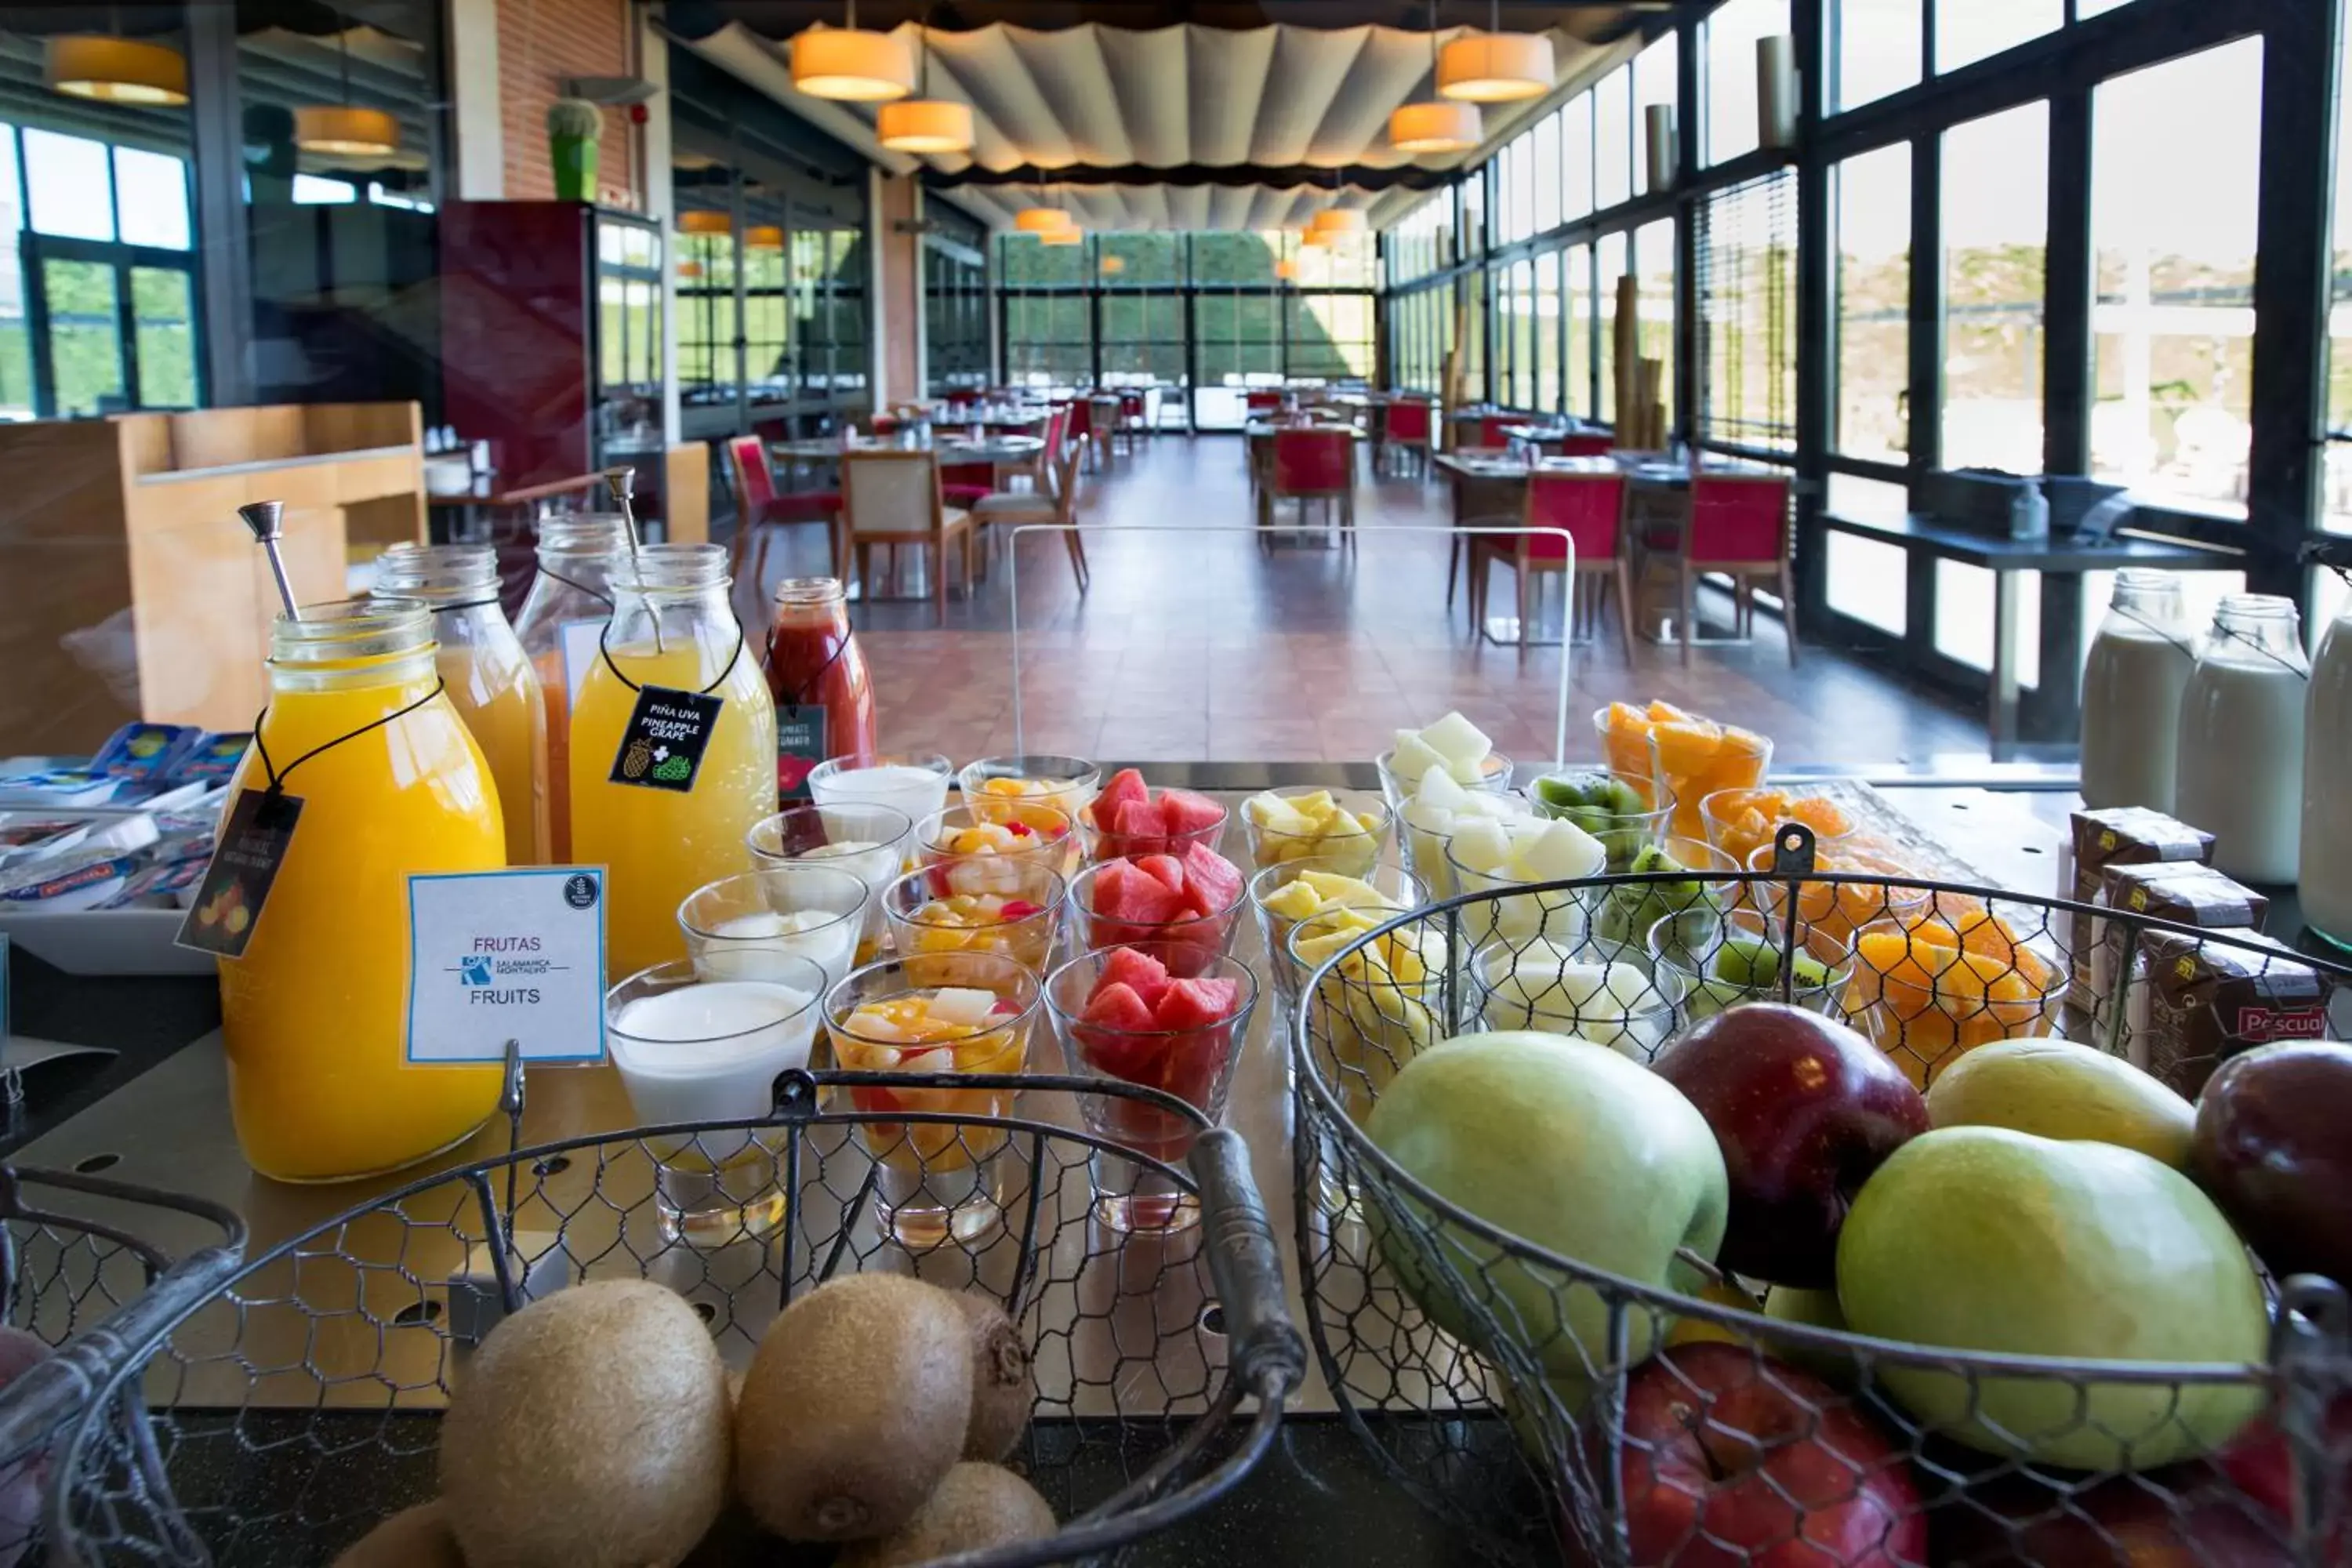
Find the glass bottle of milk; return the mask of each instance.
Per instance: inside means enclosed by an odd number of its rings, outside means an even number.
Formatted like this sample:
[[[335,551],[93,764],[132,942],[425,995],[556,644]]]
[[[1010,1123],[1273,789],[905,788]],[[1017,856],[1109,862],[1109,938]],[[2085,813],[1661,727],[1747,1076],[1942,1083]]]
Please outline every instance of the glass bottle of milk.
[[[2109,606],[2091,646],[2084,673],[2080,787],[2088,808],[2142,807],[2171,815],[2175,806],[2175,766],[2181,699],[2197,655],[2178,576],[2169,572],[2126,569],[2116,574]]]
[[[2299,896],[2305,922],[2342,946],[2352,948],[2352,605],[2348,605],[2326,631],[2308,688]]]
[[[2178,731],[2175,816],[2216,835],[2213,865],[2241,881],[2285,885],[2297,878],[2305,761],[2305,703],[2310,667],[2300,642],[2298,612],[2293,601],[2274,595],[2242,595],[2223,598],[2183,692]]]

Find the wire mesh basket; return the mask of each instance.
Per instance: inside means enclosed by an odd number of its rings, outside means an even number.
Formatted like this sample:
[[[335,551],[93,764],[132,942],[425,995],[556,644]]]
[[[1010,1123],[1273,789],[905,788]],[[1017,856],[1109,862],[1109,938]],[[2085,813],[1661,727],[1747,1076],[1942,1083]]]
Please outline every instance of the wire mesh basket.
[[[1031,1348],[1037,1396],[1029,1427],[1011,1458],[1064,1521],[1058,1536],[959,1561],[1005,1568],[1101,1553],[1181,1519],[1227,1491],[1268,1451],[1307,1353],[1285,1310],[1281,1263],[1238,1136],[1157,1091],[1056,1077],[793,1071],[779,1077],[773,1114],[759,1121],[644,1128],[539,1145],[420,1180],[277,1247],[127,1347],[106,1392],[124,1394],[79,1423],[58,1457],[47,1516],[62,1563],[320,1563],[393,1513],[434,1496],[438,1426],[454,1373],[502,1317],[534,1298],[582,1280],[645,1278],[676,1289],[706,1321],[730,1369],[745,1367],[762,1331],[793,1298],[845,1271],[893,1270],[1000,1301]],[[1012,1107],[1013,1094],[1066,1099],[1081,1091],[1149,1100],[1155,1110],[1193,1119],[1188,1173],[1051,1120],[959,1112],[958,1097]],[[1150,1166],[1201,1206],[1197,1226],[1158,1234],[1114,1231],[1097,1221],[1091,1167],[1105,1155]],[[997,1209],[993,1224],[948,1227],[928,1247],[894,1237],[893,1177],[978,1171]],[[762,1173],[778,1201],[740,1186],[742,1225],[730,1239],[681,1234],[670,1175],[696,1167]],[[889,1092],[890,1109],[859,1108],[858,1090]],[[918,1108],[935,1090],[946,1109]]]
[[[216,1286],[238,1264],[247,1233],[241,1218],[225,1207],[80,1173],[0,1165],[0,1295],[7,1326],[31,1337],[0,1348],[5,1387],[0,1387],[0,1564],[28,1560],[38,1542],[39,1505],[49,1445],[78,1413],[120,1349],[119,1331],[133,1302],[152,1310],[195,1299]],[[199,1234],[220,1238],[178,1258],[158,1244],[158,1233],[182,1234],[192,1218]],[[35,1361],[32,1341],[57,1353]]]
[[[1723,1056],[1674,1050],[1712,1017],[1757,1001],[1797,1007],[1844,1023],[1885,1055],[1856,1054],[1891,1096],[1926,1089],[1975,1049],[2003,1039],[2057,1035],[2134,1060],[2192,1099],[2220,1061],[2271,1031],[2315,1035],[2352,1000],[2352,972],[2279,946],[2048,899],[1889,876],[1813,875],[1809,835],[1795,836],[1769,871],[1618,875],[1585,882],[1492,887],[1389,919],[1305,972],[1294,1016],[1297,1246],[1309,1333],[1338,1407],[1397,1480],[1495,1559],[1643,1565],[2126,1564],[2230,1564],[2352,1563],[2352,1310],[2328,1279],[2270,1277],[2215,1213],[2210,1258],[2168,1254],[2177,1299],[2056,1298],[2065,1281],[2036,1278],[2062,1319],[1884,1327],[1891,1300],[1931,1321],[2001,1274],[1945,1237],[2022,1235],[2021,1200],[1950,1193],[1884,1198],[1843,1268],[1803,1282],[1805,1247],[1768,1229],[1760,1162],[1797,1150],[1786,1123],[1723,1134]],[[1509,1132],[1478,1108],[1525,1100],[1519,1081],[1449,1068],[1397,1089],[1405,1064],[1453,1036],[1494,1030],[1581,1036],[1590,1047],[1531,1038],[1479,1056],[1600,1047],[1619,1065],[1580,1064],[1581,1079],[1606,1081],[1584,1119]],[[2174,1223],[2125,1204],[2137,1187],[2051,1222],[2095,1248],[2158,1247]],[[2139,1153],[2069,1142],[2070,1159],[2120,1163],[2188,1214],[2205,1203],[2186,1177]],[[2226,1354],[2150,1354],[2147,1322],[2231,1325]],[[2063,1357],[2019,1348],[2056,1322],[2082,1349]],[[1733,1179],[1709,1187],[1704,1163],[1738,1142]],[[1890,1261],[1948,1244],[1907,1275]],[[1856,1174],[1837,1191],[1837,1215],[1867,1184]],[[1704,1059],[1713,1085],[1675,1077]],[[2211,1280],[2219,1306],[2186,1306]]]

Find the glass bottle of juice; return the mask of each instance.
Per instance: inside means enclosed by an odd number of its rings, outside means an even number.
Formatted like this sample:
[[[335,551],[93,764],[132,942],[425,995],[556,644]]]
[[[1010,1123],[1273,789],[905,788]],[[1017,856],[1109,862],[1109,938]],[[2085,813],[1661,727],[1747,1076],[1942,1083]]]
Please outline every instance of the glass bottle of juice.
[[[778,786],[781,797],[806,798],[805,776],[817,763],[834,756],[854,757],[858,764],[871,763],[877,751],[875,709],[866,662],[847,619],[845,596],[841,582],[832,578],[786,579],[778,584],[766,658],[767,681],[779,715]]]
[[[280,617],[273,626],[269,703],[232,787],[264,789],[273,764],[287,795],[301,803],[294,831],[242,956],[218,961],[231,1107],[240,1145],[254,1170],[279,1181],[310,1182],[358,1178],[405,1166],[466,1139],[494,1111],[504,1072],[499,1066],[406,1066],[404,1017],[410,949],[407,878],[412,872],[493,870],[506,865],[504,827],[488,763],[447,696],[438,693],[432,611],[414,602],[357,600],[305,606],[299,621]]]
[[[725,550],[711,544],[656,544],[623,552],[611,562],[614,610],[601,653],[587,672],[572,711],[570,764],[572,859],[607,867],[607,968],[619,977],[687,955],[677,911],[688,894],[713,880],[751,868],[746,837],[753,824],[776,812],[776,717],[768,688],[730,603]],[[709,696],[721,704],[709,729],[688,790],[613,781],[626,731],[647,686]]]
[[[538,677],[501,605],[495,548],[489,545],[399,546],[378,558],[374,596],[423,602],[434,609],[438,668],[449,697],[489,763],[506,828],[509,866],[545,865],[549,859],[547,717]]]
[[[539,678],[546,715],[549,817],[549,864],[571,864],[569,736],[572,710],[595,654],[596,639],[611,615],[611,595],[606,581],[613,553],[626,551],[628,541],[625,521],[617,514],[549,515],[539,521],[538,569],[515,622],[517,635]]]

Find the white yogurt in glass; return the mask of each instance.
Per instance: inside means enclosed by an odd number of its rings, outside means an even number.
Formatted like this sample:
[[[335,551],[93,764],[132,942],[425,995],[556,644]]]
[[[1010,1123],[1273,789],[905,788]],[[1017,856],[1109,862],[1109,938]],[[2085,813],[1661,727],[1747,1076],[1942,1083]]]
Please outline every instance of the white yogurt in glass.
[[[811,993],[765,981],[732,980],[694,984],[636,998],[622,1006],[608,1031],[610,1049],[635,1113],[647,1125],[738,1120],[763,1115],[771,1109],[772,1084],[777,1073],[808,1066],[817,1013]]]
[[[831,911],[813,910],[781,913],[772,911],[746,914],[719,921],[708,934],[688,931],[688,945],[698,975],[708,981],[778,982],[790,973],[787,958],[803,959],[822,969],[828,988],[844,978],[853,965],[863,917],[845,919]]]
[[[912,822],[920,822],[944,808],[950,780],[948,770],[912,763],[887,763],[869,766],[832,771],[823,766],[812,773],[808,783],[813,799],[821,806],[834,803],[855,802],[886,805],[906,814]]]

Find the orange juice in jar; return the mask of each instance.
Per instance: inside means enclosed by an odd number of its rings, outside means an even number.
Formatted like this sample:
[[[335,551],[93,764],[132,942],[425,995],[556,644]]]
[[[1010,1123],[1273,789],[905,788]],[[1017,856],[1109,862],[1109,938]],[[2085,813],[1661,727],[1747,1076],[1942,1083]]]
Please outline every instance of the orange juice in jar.
[[[543,865],[549,862],[547,713],[538,675],[499,603],[499,587],[494,547],[487,545],[405,545],[379,557],[373,596],[419,601],[434,608],[438,668],[447,693],[489,763],[506,826],[508,863],[512,866]]]
[[[549,864],[572,864],[569,742],[572,705],[595,658],[596,637],[610,617],[612,604],[607,579],[614,556],[628,549],[625,521],[616,513],[543,517],[538,524],[537,571],[515,623],[516,633],[540,681],[548,758]]]
[[[752,868],[748,837],[754,825],[777,812],[776,727],[772,700],[729,604],[725,551],[716,544],[651,544],[614,563],[614,615],[572,712],[570,760],[572,858],[606,867],[608,972],[630,973],[688,956],[677,911],[688,896],[709,883]],[[648,687],[713,698],[720,703],[687,789],[614,780],[615,767],[642,691]]]
[[[826,998],[825,1017],[836,1064],[844,1070],[947,1080],[969,1075],[1013,1076],[1022,1072],[1042,993],[1040,978],[1026,967],[995,954],[965,952],[940,961],[926,985],[903,961],[887,960],[856,971]],[[893,1236],[905,1246],[926,1247],[978,1237],[1001,1219],[996,1159],[1006,1141],[1005,1129],[986,1120],[1010,1117],[1018,1094],[1013,1085],[910,1081],[904,1085],[854,1085],[848,1091],[865,1144],[881,1169],[880,1191]],[[950,1120],[895,1121],[907,1112]]]
[[[431,612],[415,603],[355,601],[305,606],[300,621],[280,618],[273,627],[269,704],[232,789],[264,789],[273,765],[300,815],[241,956],[218,961],[231,1110],[241,1149],[257,1173],[289,1183],[335,1181],[378,1174],[431,1156],[467,1138],[494,1110],[504,1074],[497,1065],[412,1067],[404,1061],[410,939],[407,878],[413,873],[484,871],[506,865],[504,824],[486,759],[447,696],[438,694]]]

